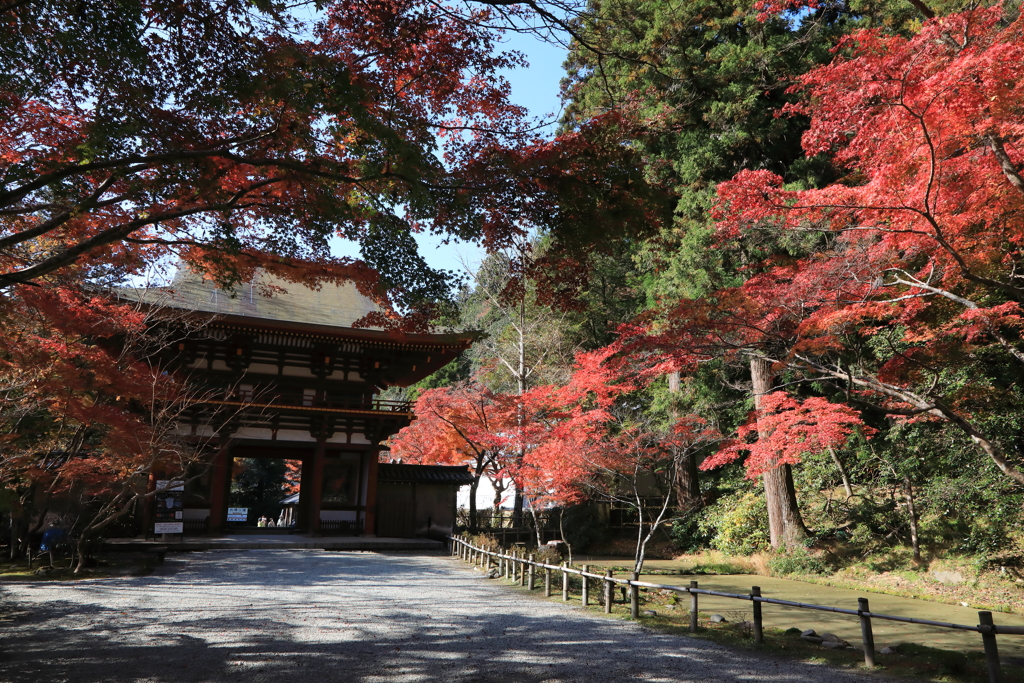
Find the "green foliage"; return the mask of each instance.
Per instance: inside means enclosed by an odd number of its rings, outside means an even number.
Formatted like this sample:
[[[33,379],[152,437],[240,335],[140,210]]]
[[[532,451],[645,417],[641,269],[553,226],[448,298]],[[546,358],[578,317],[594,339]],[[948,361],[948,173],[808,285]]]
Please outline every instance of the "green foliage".
[[[565,541],[571,545],[575,553],[585,551],[588,547],[606,540],[608,533],[607,522],[601,517],[599,505],[588,503],[564,508],[562,524],[565,534]]]
[[[721,498],[705,510],[698,525],[701,532],[712,537],[711,546],[716,549],[730,554],[747,555],[769,549],[769,535],[767,521],[767,509],[764,496],[755,490],[744,490]]]
[[[250,508],[250,521],[254,521],[262,516],[272,517],[276,520],[281,510],[280,500],[286,495],[286,465],[283,459],[254,458],[239,458],[234,461],[235,472],[232,480],[229,500],[233,506],[246,507]]]
[[[683,519],[675,520],[669,528],[669,536],[680,552],[694,552],[706,547],[713,541],[713,534],[706,528],[701,527],[701,518],[697,515],[690,515]]]
[[[795,549],[788,552],[774,555],[768,562],[768,568],[771,575],[776,576],[816,574],[826,574],[830,572],[828,565],[820,557],[809,552],[805,549]]]
[[[726,575],[749,574],[755,573],[750,568],[729,562],[701,562],[686,570],[685,574],[696,575]]]

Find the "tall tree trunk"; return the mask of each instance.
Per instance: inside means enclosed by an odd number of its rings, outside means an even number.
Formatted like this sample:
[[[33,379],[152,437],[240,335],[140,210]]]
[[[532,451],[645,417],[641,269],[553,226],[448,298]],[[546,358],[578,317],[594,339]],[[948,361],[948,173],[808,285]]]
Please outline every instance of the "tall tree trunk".
[[[699,510],[703,504],[701,495],[697,461],[695,453],[690,453],[677,465],[673,484],[678,514],[685,514]],[[680,391],[680,373],[676,371],[667,375],[669,392],[674,394]],[[673,406],[672,415],[674,419],[678,419],[678,412]]]
[[[568,541],[565,533],[564,524],[564,513],[565,509],[564,506],[559,509],[559,528],[562,542],[566,547],[568,554],[568,563],[571,567],[573,563],[573,555],[572,546]]]
[[[9,531],[10,533],[9,558],[12,562],[17,558],[18,542],[18,525],[13,508],[10,515],[10,524]]]
[[[770,542],[773,549],[788,549],[800,546],[808,534],[801,517],[797,503],[791,468],[788,464],[782,464],[766,472],[763,477],[769,520]],[[772,390],[772,377],[770,361],[754,357],[751,361],[751,373],[756,410],[761,411],[764,397]],[[769,434],[759,433],[760,438],[766,438]]]
[[[905,497],[908,510],[909,522],[913,552],[913,561],[918,564],[921,562],[918,519],[913,492],[912,484],[908,476],[904,476]]]
[[[842,461],[833,447],[829,446],[828,450],[833,461],[839,470],[844,488],[848,499],[854,496],[851,483],[846,469]]]
[[[695,453],[690,453],[683,458],[676,468],[675,479],[675,494],[677,507],[680,514],[687,514],[699,510],[703,505],[698,476],[698,470]]]
[[[471,483],[469,505],[469,529],[471,533],[476,533],[477,529],[477,506],[476,502],[477,492],[480,480],[478,474]]]

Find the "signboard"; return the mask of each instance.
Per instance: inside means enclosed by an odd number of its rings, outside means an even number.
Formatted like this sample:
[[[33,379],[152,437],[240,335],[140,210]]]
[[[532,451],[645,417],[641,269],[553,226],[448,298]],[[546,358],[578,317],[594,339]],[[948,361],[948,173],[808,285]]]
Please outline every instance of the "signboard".
[[[157,480],[155,497],[156,503],[154,533],[183,533],[183,520],[184,482],[172,480]]]
[[[248,508],[228,508],[227,513],[227,521],[232,522],[246,522],[248,519]]]

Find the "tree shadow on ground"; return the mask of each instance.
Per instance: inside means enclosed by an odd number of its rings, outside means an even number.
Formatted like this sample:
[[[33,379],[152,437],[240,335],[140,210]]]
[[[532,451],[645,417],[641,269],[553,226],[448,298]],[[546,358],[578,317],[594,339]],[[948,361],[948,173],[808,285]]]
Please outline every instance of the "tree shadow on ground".
[[[809,683],[827,677],[831,683],[862,680],[852,675],[789,662],[755,658],[701,641],[655,633],[627,623],[592,617],[571,609],[519,596],[435,556],[310,553],[300,560],[271,555],[289,550],[214,555],[176,560],[165,574],[120,581],[79,582],[57,591],[19,590],[15,597],[34,614],[26,621],[0,628],[4,650],[1,679],[11,683],[139,681],[183,683],[214,681],[383,681],[535,682],[545,681],[771,681]]]

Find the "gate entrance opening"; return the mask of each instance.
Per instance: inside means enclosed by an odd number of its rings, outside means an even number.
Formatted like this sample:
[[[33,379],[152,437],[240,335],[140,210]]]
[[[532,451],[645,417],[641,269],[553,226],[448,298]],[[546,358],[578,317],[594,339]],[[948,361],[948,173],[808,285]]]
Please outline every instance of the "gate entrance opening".
[[[228,528],[251,527],[286,528],[295,526],[294,506],[286,505],[285,500],[294,495],[298,495],[300,490],[302,461],[293,459],[235,457],[232,461],[229,507],[237,511],[235,515],[229,515]],[[245,521],[241,521],[240,509],[246,509]]]

